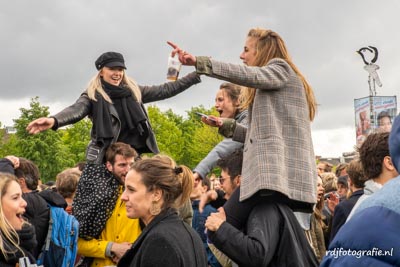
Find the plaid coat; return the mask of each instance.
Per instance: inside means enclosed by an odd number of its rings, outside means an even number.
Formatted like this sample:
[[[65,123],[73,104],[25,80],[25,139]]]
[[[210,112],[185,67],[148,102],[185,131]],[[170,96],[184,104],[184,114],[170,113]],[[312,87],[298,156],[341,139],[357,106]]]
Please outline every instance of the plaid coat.
[[[316,180],[317,175],[311,133],[308,105],[303,84],[297,75],[285,60],[276,58],[271,60],[265,67],[254,67],[225,63],[202,57],[198,57],[197,72],[213,77],[256,89],[256,94],[253,104],[249,107],[248,128],[237,124],[233,136],[233,140],[244,142],[244,156],[241,185],[240,200],[242,201],[252,196],[261,189],[266,189],[280,192],[289,197],[289,199],[307,203],[316,203]]]

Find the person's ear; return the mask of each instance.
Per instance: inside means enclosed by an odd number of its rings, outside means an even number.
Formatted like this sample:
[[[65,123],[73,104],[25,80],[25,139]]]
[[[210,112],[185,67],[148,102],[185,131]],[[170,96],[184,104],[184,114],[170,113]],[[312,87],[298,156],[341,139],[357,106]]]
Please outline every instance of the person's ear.
[[[237,175],[234,180],[234,181],[238,187],[239,185],[240,187],[241,179],[241,175]]]
[[[161,200],[162,199],[163,191],[161,189],[157,188],[158,189],[153,190],[152,198],[153,198],[152,200],[157,202]]]
[[[108,171],[112,172],[113,170],[113,164],[112,166],[111,162],[107,161],[106,163],[106,167]]]
[[[207,185],[205,184],[206,185],[202,185],[202,193],[204,193],[208,191],[209,189]]]
[[[396,170],[395,169],[395,168],[392,161],[390,156],[385,156],[383,160],[383,163],[384,167],[390,171]]]
[[[23,188],[24,187],[26,187],[26,182],[24,178],[18,178],[20,186]]]

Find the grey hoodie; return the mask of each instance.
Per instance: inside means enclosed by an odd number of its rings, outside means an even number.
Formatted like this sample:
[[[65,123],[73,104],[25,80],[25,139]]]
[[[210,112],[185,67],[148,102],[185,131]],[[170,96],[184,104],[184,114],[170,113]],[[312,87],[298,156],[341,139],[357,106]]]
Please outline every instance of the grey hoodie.
[[[346,221],[347,222],[353,215],[358,207],[363,201],[382,188],[382,184],[376,183],[374,180],[370,179],[365,182],[364,193],[358,200],[353,208]]]

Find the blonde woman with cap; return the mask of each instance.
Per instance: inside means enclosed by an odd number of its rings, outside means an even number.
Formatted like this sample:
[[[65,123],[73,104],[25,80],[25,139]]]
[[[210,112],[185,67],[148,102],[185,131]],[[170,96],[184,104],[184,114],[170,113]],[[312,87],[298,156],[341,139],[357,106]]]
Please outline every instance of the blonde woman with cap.
[[[108,205],[108,211],[112,211],[115,204],[114,197],[118,187],[117,181],[110,184],[106,181],[113,180],[105,177],[104,154],[111,143],[122,142],[130,145],[139,153],[160,153],[145,109],[143,104],[169,98],[178,94],[201,81],[197,73],[191,73],[174,82],[169,82],[154,86],[140,86],[130,77],[126,73],[126,67],[123,55],[117,52],[105,52],[95,62],[95,66],[98,72],[90,81],[88,86],[75,103],[55,115],[37,119],[28,124],[27,129],[29,133],[35,134],[48,129],[56,130],[63,126],[75,123],[88,116],[92,120],[91,140],[86,151],[86,166],[80,179],[73,207],[74,213],[80,224],[80,236],[86,238],[97,238],[104,227],[106,221],[110,214],[99,213],[94,209],[88,212],[89,208],[97,206],[96,199]]]

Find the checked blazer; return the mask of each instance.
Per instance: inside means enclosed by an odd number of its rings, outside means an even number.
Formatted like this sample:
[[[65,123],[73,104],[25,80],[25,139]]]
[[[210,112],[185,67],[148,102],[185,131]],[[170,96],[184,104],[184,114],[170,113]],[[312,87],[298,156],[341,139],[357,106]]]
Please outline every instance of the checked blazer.
[[[244,153],[240,197],[241,202],[263,189],[277,191],[286,195],[289,199],[308,204],[316,202],[316,183],[317,177],[315,159],[312,141],[308,106],[304,87],[301,80],[285,60],[277,58],[271,60],[264,67],[256,67],[225,63],[204,57],[197,57],[196,69],[198,74],[203,74],[240,85],[257,89],[253,104],[249,107],[248,128],[237,123],[232,138],[234,140],[244,142]]]

